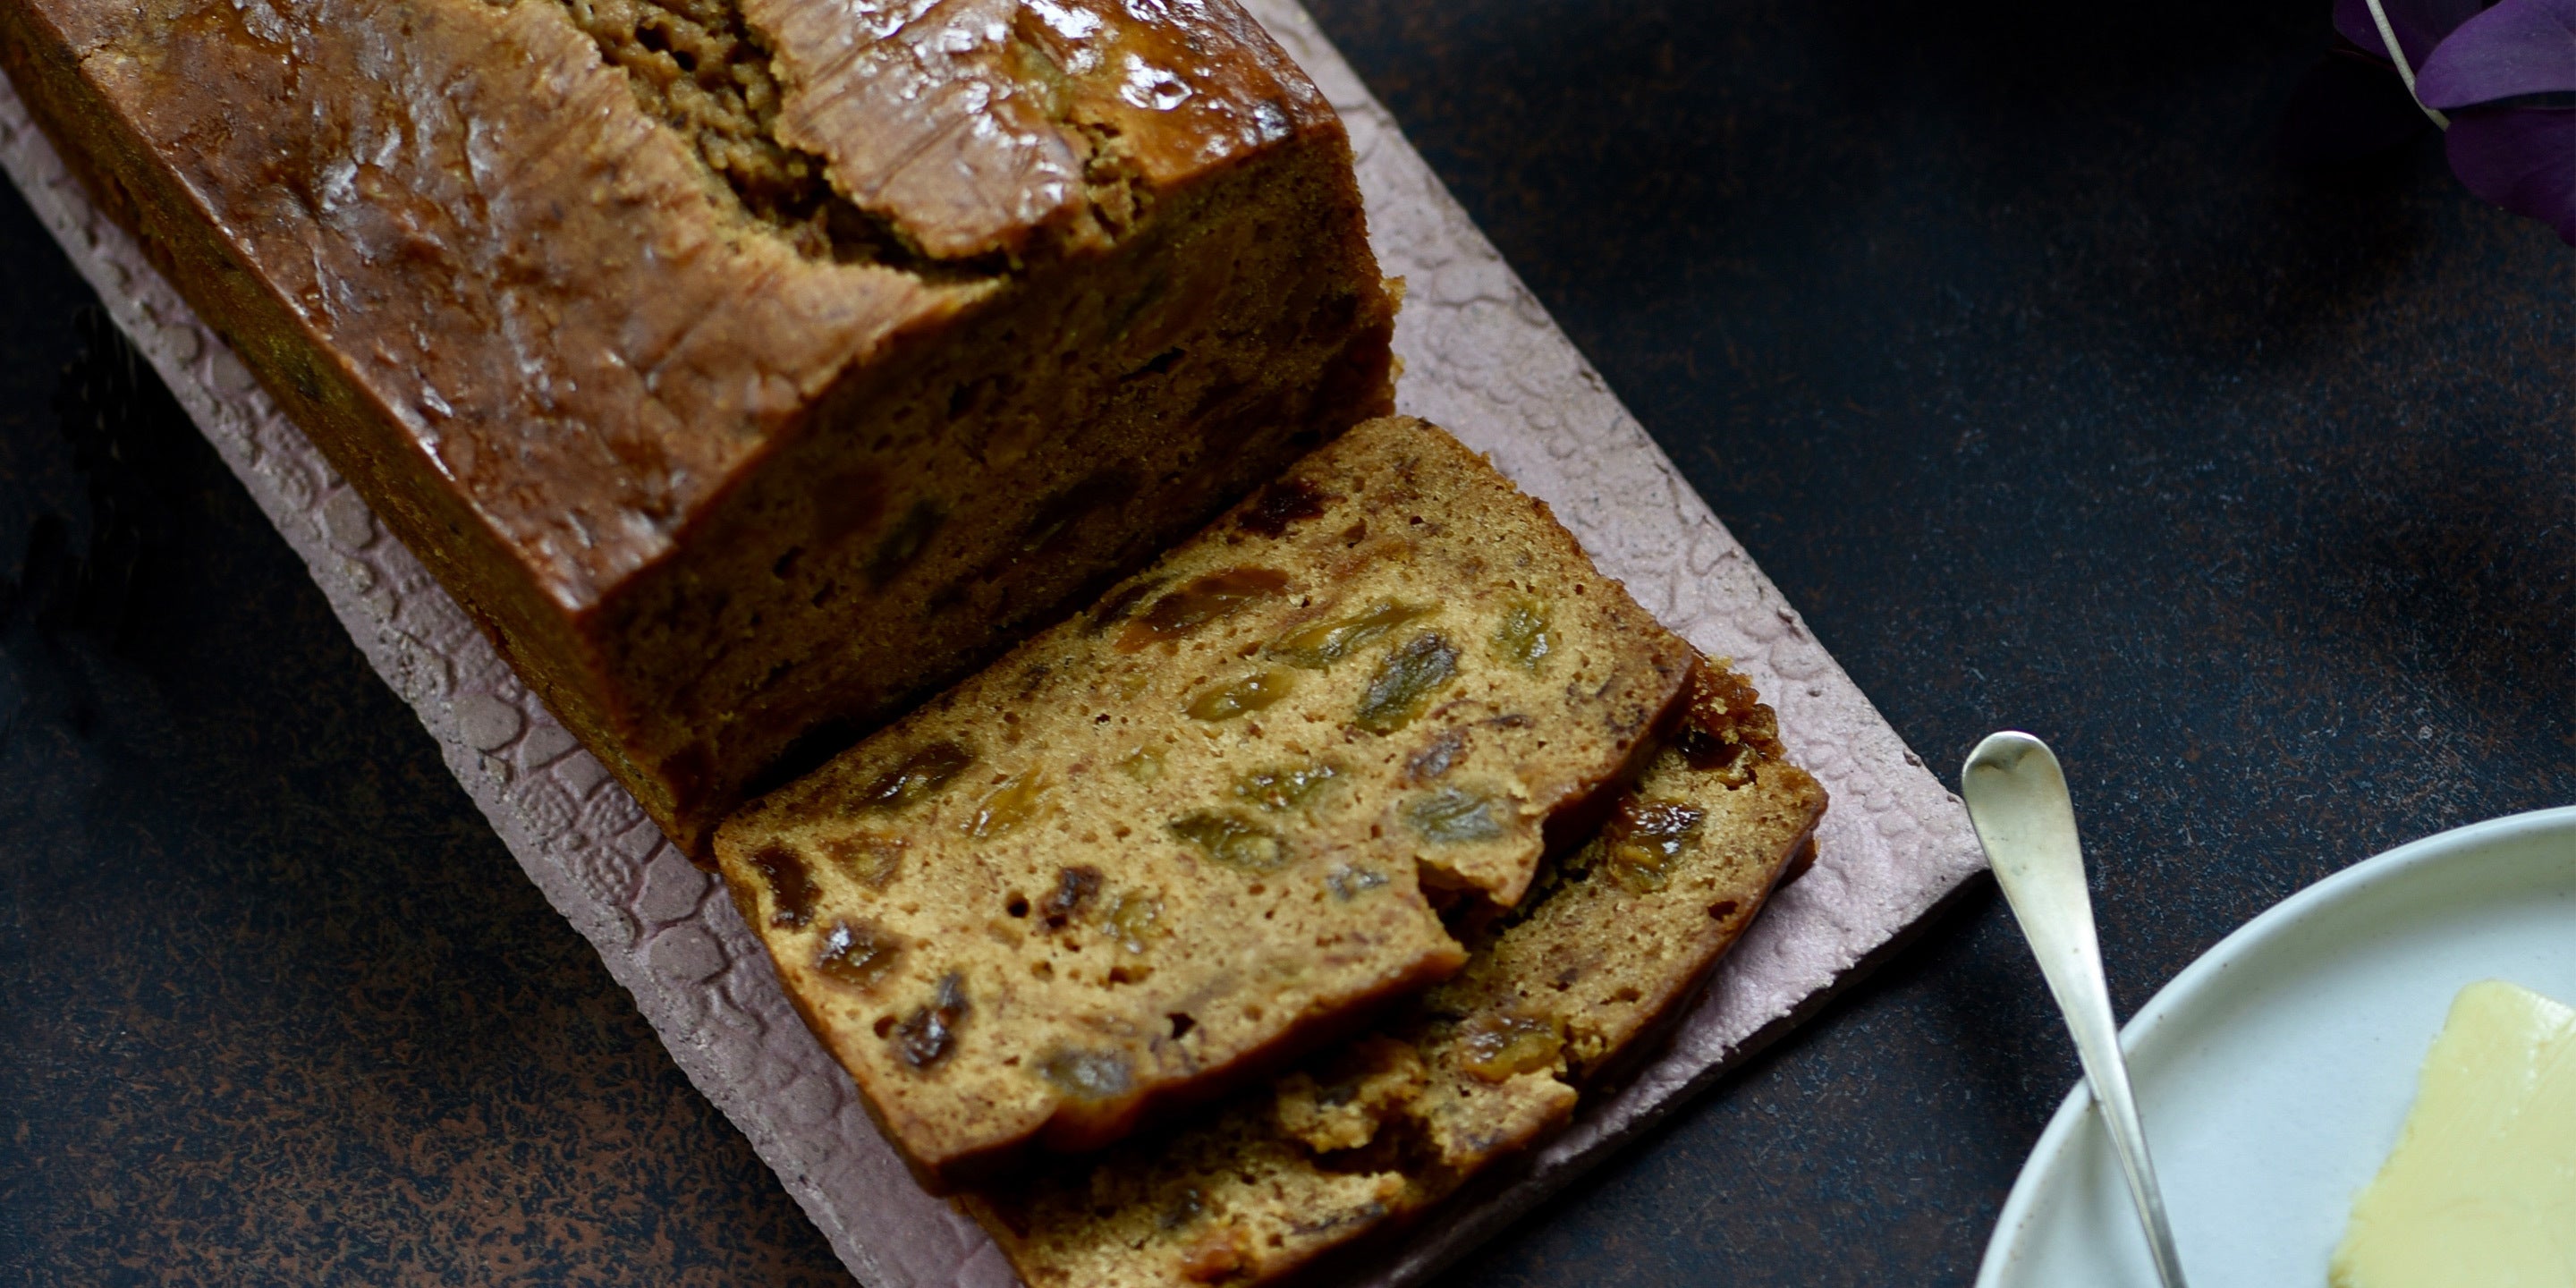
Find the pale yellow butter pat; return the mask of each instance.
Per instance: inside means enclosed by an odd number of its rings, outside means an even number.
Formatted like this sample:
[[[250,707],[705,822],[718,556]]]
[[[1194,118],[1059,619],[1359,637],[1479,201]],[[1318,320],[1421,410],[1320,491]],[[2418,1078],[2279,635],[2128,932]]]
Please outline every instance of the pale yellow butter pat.
[[[2462,989],[2421,1070],[2418,1097],[2392,1154],[2357,1202],[2331,1267],[2332,1288],[2576,1288],[2576,1010],[2513,984],[2487,980]]]

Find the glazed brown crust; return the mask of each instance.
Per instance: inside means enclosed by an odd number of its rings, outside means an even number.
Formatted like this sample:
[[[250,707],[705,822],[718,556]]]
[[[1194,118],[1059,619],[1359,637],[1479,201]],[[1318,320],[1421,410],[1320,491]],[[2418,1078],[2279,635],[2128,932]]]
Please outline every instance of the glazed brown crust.
[[[461,491],[564,607],[582,607],[668,548],[685,523],[803,409],[900,333],[935,330],[998,283],[986,277],[937,282],[893,267],[807,259],[718,198],[681,136],[642,115],[624,81],[557,5],[539,0],[324,0],[238,7],[227,0],[162,0],[130,6],[20,0],[22,17],[60,33],[50,42],[97,101],[92,111],[135,133],[117,176],[166,171],[195,210],[164,214],[213,224],[231,262],[282,303],[295,333],[274,342],[336,361],[413,450]],[[1085,196],[1077,120],[1119,129],[1119,154],[1156,187],[1179,185],[1302,134],[1338,135],[1338,121],[1249,20],[1161,31],[1103,18],[1102,72],[1153,55],[1190,91],[1179,114],[1141,112],[1085,77],[1063,122],[1023,120],[1050,94],[1002,74],[1017,38],[976,56],[931,54],[949,32],[983,28],[1012,5],[940,6],[890,39],[852,43],[833,34],[845,5],[751,0],[749,15],[780,22],[779,62],[831,70],[818,84],[789,81],[786,134],[878,186],[907,191],[905,175],[940,176],[941,192],[879,203],[939,259],[1019,246]],[[244,121],[240,102],[303,102],[302,120]],[[1216,52],[1189,61],[1168,56],[1196,38]],[[1000,139],[1019,162],[983,160]],[[887,60],[924,65],[868,76]],[[182,263],[185,283],[216,266]]]
[[[1046,236],[1088,240],[1121,220],[1115,185],[1132,178],[1154,188],[1175,184],[1233,156],[1260,150],[1299,132],[1335,127],[1330,107],[1258,27],[1231,4],[1110,4],[1089,0],[945,0],[928,6],[824,0],[745,0],[745,14],[772,38],[788,86],[780,136],[827,159],[838,182],[860,207],[887,217],[913,245],[942,260],[1025,250]]]
[[[108,166],[124,182],[161,172],[192,209],[146,226],[147,244],[179,224],[211,224],[220,262],[178,264],[183,289],[228,270],[277,303],[242,340],[300,392],[300,368],[326,363],[365,399],[347,413],[383,423],[372,447],[409,456],[386,471],[444,478],[558,604],[576,610],[667,550],[683,523],[809,401],[903,330],[937,326],[980,288],[930,285],[896,269],[809,261],[720,201],[681,136],[642,116],[624,80],[556,4],[331,0],[274,7],[178,0],[129,6],[26,2],[27,11],[62,20],[81,80],[115,122],[136,133],[140,164]],[[246,119],[242,102],[302,103],[282,120]]]
[[[148,0],[132,5],[13,0],[0,7],[10,74],[74,168],[518,669],[672,835],[695,854],[747,784],[819,726],[847,738],[964,671],[1070,596],[1191,528],[1312,443],[1387,407],[1390,308],[1370,260],[1339,122],[1267,38],[1225,0],[1173,9],[1030,6],[1087,36],[1023,22],[995,34],[986,3],[944,3],[867,30],[822,21],[848,7],[761,0],[654,0],[734,17],[742,58],[785,69],[763,145],[842,184],[796,227],[728,185],[690,122],[647,111],[646,63],[613,25],[585,30],[563,0]],[[1122,97],[1134,69],[1179,102]]]

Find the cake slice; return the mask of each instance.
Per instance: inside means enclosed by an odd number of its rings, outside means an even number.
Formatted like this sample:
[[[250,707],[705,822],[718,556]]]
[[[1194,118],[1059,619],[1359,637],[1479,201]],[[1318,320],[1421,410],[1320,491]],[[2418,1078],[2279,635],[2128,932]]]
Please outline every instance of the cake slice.
[[[1626,797],[1600,837],[1556,865],[1520,908],[1475,936],[1468,966],[1375,1034],[1231,1103],[1210,1120],[1167,1139],[1129,1141],[1094,1161],[1065,1163],[1026,1186],[967,1193],[958,1204],[986,1226],[1031,1288],[1159,1288],[1164,1285],[1269,1283],[1369,1234],[1387,1232],[1566,1122],[1581,1094],[1651,1052],[1664,1027],[1683,1013],[1774,888],[1812,855],[1812,833],[1827,800],[1816,780],[1783,760],[1771,715],[1742,678],[1711,664],[1698,682],[1682,732]]]
[[[1109,1144],[1155,1103],[1199,1099],[1366,1021],[1372,1008],[1456,972],[1466,955],[1441,918],[1519,902],[1550,843],[1592,831],[1678,713],[1694,654],[1590,563],[1548,512],[1443,431],[1410,419],[1359,425],[1105,598],[821,769],[727,821],[716,842],[721,869],[806,1020],[851,1074],[887,1134],[934,1192],[996,1170],[1029,1145],[1078,1151]]]

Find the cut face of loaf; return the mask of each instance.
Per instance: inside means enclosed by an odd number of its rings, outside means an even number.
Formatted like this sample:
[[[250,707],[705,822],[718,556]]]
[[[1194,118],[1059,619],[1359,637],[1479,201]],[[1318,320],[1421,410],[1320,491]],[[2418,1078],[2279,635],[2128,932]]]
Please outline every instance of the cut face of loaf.
[[[826,0],[16,0],[0,7],[0,61],[74,168],[383,519],[672,837],[703,860],[714,823],[783,760],[814,762],[1210,518],[1318,442],[1389,406],[1390,303],[1370,254],[1343,127],[1316,90],[1232,0],[1175,5],[959,0],[881,20]]]
[[[1517,903],[1550,843],[1590,830],[1678,712],[1693,654],[1592,565],[1546,510],[1441,430],[1407,419],[1362,424],[1100,601],[811,775],[729,819],[716,845],[723,873],[792,997],[929,1187],[994,1172],[1029,1144],[1079,1151],[1115,1140],[1155,1103],[1199,1099],[1364,1020],[1372,1007],[1450,975],[1465,958],[1439,910]]]
[[[1709,664],[1679,735],[1623,800],[1601,837],[1555,864],[1514,912],[1475,935],[1466,967],[1374,1033],[1231,1103],[1206,1121],[1166,1138],[1127,1142],[1092,1162],[1063,1162],[1031,1183],[967,1193],[958,1202],[993,1234],[1031,1288],[1138,1288],[1269,1283],[1367,1235],[1389,1231],[1465,1184],[1485,1167],[1563,1126],[1583,1090],[1648,1055],[1665,1026],[1685,1010],[1776,885],[1809,855],[1826,794],[1809,775],[1782,760],[1771,717],[1742,678]]]

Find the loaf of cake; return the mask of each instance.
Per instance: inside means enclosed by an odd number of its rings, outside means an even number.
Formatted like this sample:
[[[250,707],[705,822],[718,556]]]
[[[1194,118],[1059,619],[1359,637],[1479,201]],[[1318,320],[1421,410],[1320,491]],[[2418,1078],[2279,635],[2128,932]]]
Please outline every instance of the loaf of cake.
[[[1816,780],[1783,759],[1771,715],[1742,678],[1713,663],[1699,677],[1682,731],[1628,794],[1599,838],[1553,865],[1519,908],[1474,936],[1467,967],[1378,1030],[1164,1138],[1131,1140],[1092,1160],[1064,1161],[1030,1181],[968,1192],[957,1202],[987,1228],[1031,1288],[1163,1288],[1174,1285],[1270,1283],[1366,1236],[1388,1233],[1496,1163],[1563,1126],[1583,1093],[1622,1076],[1697,997],[1714,964],[1744,931],[1772,889],[1812,856],[1812,833],[1827,801]]]
[[[715,822],[756,784],[822,758],[1210,518],[1317,443],[1390,406],[1390,300],[1368,249],[1343,126],[1316,90],[1234,1],[964,0],[905,6],[781,0],[0,0],[0,59],[68,162],[527,680],[675,839],[701,857]]]
[[[1355,427],[1102,599],[802,780],[747,807],[718,833],[720,868],[807,1021],[851,1074],[886,1133],[934,1191],[998,1170],[1031,1146],[1084,1151],[1123,1136],[1150,1108],[1208,1097],[1459,969],[1466,952],[1443,921],[1485,917],[1520,902],[1544,854],[1591,832],[1679,715],[1695,655],[1593,566],[1551,514],[1441,429],[1391,417]]]

